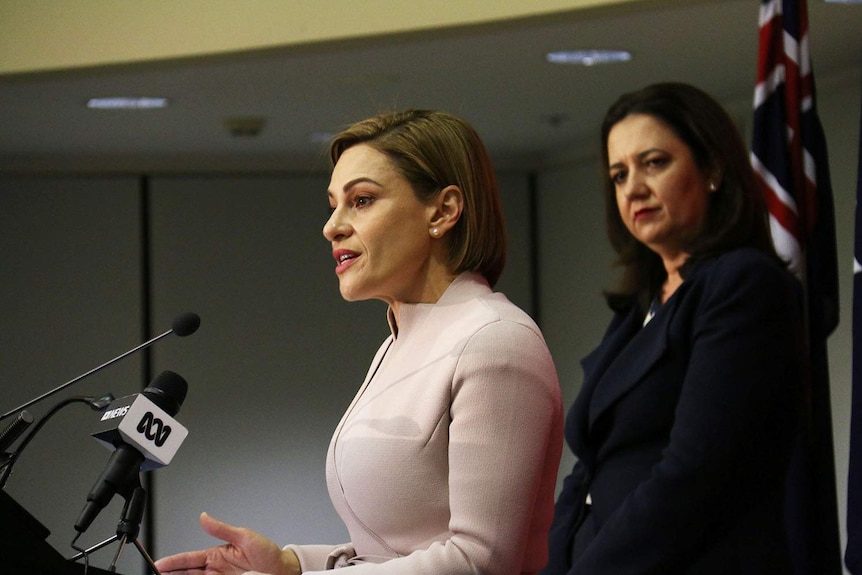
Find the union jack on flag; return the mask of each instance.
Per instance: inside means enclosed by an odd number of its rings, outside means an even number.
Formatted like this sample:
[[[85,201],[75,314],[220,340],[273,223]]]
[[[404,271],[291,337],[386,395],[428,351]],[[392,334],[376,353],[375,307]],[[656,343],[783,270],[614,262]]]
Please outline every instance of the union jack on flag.
[[[769,211],[773,241],[779,253],[802,282],[805,289],[808,353],[806,424],[801,434],[789,475],[785,506],[787,531],[796,575],[839,575],[842,571],[835,477],[826,339],[838,324],[838,289],[834,213],[825,139],[816,108],[815,85],[809,51],[807,7],[805,0],[761,0],[759,19],[759,51],[757,81],[754,96],[754,116],[751,160]]]
[[[755,116],[751,158],[769,209],[773,240],[780,255],[791,263],[791,268],[805,283],[819,283],[819,275],[809,278],[816,270],[808,270],[811,263],[808,252],[823,246],[813,245],[819,228],[825,226],[832,229],[831,251],[835,262],[834,229],[830,183],[825,141],[815,105],[815,85],[810,57],[806,0],[763,0],[760,7],[759,26],[759,59],[754,101]],[[837,323],[837,300],[835,306],[825,331],[830,332]],[[837,264],[833,272],[833,292],[837,298]]]

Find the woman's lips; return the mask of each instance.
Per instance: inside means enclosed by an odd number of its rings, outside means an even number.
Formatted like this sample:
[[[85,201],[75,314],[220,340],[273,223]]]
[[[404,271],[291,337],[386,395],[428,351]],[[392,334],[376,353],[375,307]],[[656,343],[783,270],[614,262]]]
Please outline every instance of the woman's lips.
[[[335,270],[337,274],[341,274],[354,264],[360,254],[349,250],[342,250],[333,250],[333,256],[337,263]]]
[[[635,221],[643,219],[648,217],[654,213],[660,208],[652,207],[650,208],[645,208],[639,209],[634,212],[634,219]]]

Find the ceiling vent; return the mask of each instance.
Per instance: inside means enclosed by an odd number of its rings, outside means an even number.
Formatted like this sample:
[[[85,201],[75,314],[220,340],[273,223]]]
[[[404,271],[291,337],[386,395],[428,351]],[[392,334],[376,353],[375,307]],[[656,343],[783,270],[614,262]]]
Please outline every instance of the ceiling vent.
[[[239,138],[252,138],[258,136],[262,130],[265,124],[265,118],[261,117],[235,117],[226,119],[225,124],[232,137]]]

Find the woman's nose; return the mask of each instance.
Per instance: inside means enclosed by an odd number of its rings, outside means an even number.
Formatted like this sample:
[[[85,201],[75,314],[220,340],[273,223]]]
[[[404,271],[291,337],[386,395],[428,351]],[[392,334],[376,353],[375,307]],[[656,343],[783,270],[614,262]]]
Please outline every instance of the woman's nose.
[[[323,234],[326,239],[331,242],[344,237],[350,233],[350,227],[344,219],[340,210],[336,209],[332,211],[332,212],[323,229]]]
[[[636,174],[632,174],[625,183],[622,190],[624,198],[631,199],[638,198],[648,194],[648,188],[642,177]]]

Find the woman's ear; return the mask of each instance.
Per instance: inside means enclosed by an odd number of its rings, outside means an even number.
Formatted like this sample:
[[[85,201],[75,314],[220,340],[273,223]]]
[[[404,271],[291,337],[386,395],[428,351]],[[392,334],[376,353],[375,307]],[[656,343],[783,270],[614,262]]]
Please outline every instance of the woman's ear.
[[[429,233],[436,238],[442,237],[449,230],[453,228],[460,218],[463,210],[464,199],[462,191],[458,186],[450,185],[443,189],[437,196],[432,206],[433,210],[429,222]]]

